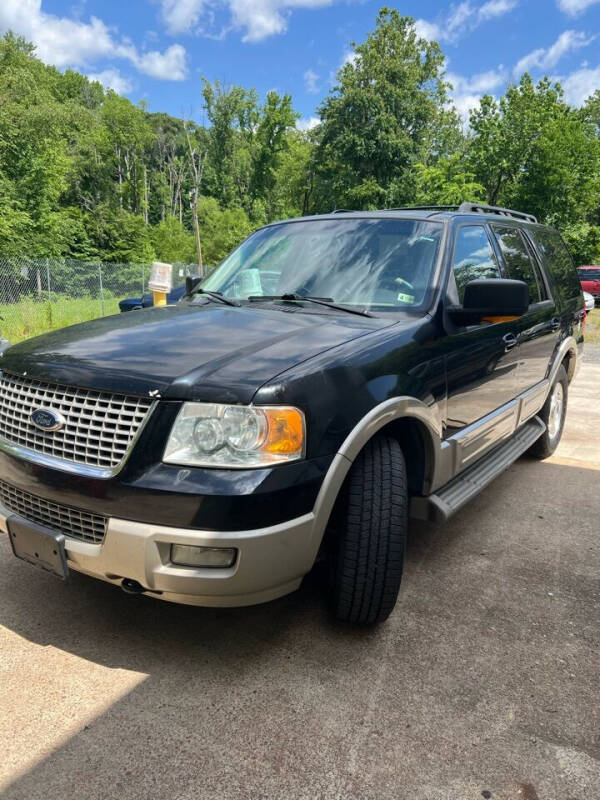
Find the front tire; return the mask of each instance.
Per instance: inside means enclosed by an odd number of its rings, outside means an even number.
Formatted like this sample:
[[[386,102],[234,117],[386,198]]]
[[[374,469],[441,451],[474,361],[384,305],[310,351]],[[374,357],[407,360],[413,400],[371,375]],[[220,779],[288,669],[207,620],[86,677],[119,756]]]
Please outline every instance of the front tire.
[[[547,458],[553,454],[561,440],[566,415],[568,394],[568,378],[565,368],[561,365],[547,399],[538,416],[547,425],[544,433],[532,446],[528,452],[532,456],[539,459]]]
[[[406,539],[408,498],[405,460],[398,442],[391,437],[377,436],[366,445],[351,468],[341,500],[340,527],[333,563],[333,578],[332,597],[334,613],[338,619],[357,624],[374,624],[385,620],[394,608],[401,583]]]

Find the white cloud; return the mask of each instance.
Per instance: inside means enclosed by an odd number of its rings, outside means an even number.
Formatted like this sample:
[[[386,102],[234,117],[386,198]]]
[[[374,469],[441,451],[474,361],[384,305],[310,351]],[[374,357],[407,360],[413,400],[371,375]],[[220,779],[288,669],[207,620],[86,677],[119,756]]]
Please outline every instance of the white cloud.
[[[513,74],[517,76],[534,68],[544,69],[553,69],[563,56],[572,51],[580,49],[590,44],[594,38],[593,36],[587,36],[584,32],[571,30],[565,30],[549,48],[538,48],[521,58],[514,67]]]
[[[243,40],[249,42],[258,42],[270,36],[283,33],[287,30],[289,15],[295,9],[315,9],[332,5],[340,0],[160,0],[162,17],[169,33],[179,33],[193,30],[199,26],[205,14],[211,13],[211,7],[219,6],[228,8],[231,16],[231,26],[243,31]]]
[[[289,13],[294,9],[312,9],[325,7],[333,4],[336,0],[227,0],[235,27],[244,29],[243,41],[257,42],[272,35],[286,32]]]
[[[497,70],[490,70],[476,74],[468,78],[452,73],[448,73],[447,78],[452,83],[454,92],[469,93],[485,93],[497,88],[506,82],[507,77],[506,72],[501,65]]]
[[[141,53],[128,39],[116,39],[114,33],[100,18],[91,17],[89,23],[47,13],[42,10],[42,0],[0,0],[0,30],[12,30],[36,44],[36,51],[40,59],[59,68],[72,67],[86,67],[100,60],[114,58],[128,61],[140,71],[152,76],[169,80],[182,80],[186,74],[185,51],[181,45],[173,45],[164,53],[157,52]]]
[[[343,57],[340,65],[340,69],[348,64],[355,65],[359,59],[359,55],[355,50],[350,50],[345,53]]]
[[[518,4],[518,0],[489,0],[480,7],[478,14],[481,20],[484,21],[490,19],[496,18],[510,12]]]
[[[311,94],[317,94],[319,91],[319,76],[316,72],[311,69],[307,69],[303,75],[305,86],[306,91]]]
[[[442,39],[443,35],[440,27],[435,23],[419,18],[415,20],[415,27],[418,36],[429,41],[437,40],[438,41]]]
[[[453,6],[449,12],[434,22],[421,19],[416,20],[416,30],[419,35],[426,39],[453,43],[485,22],[504,15],[513,10],[518,4],[519,0],[488,0],[481,5],[476,6],[469,0],[465,0]]]
[[[320,118],[314,117],[300,119],[297,123],[297,128],[302,131],[307,131],[311,130],[316,127],[320,124]]]
[[[565,76],[557,76],[553,78],[561,83],[565,93],[565,98],[568,103],[578,107],[584,104],[585,100],[600,87],[600,66],[596,68],[581,68]]]
[[[166,24],[168,32],[172,34],[187,32],[198,24],[201,16],[206,7],[206,0],[161,0],[161,6],[162,16]]]
[[[131,92],[133,88],[133,84],[128,78],[124,76],[116,69],[107,69],[100,72],[91,74],[87,76],[91,81],[97,81],[102,84],[105,88],[110,89],[121,95]]]
[[[599,2],[600,0],[557,0],[558,9],[571,16],[576,16],[587,10],[587,8]]]
[[[483,94],[489,93],[505,84],[507,77],[505,68],[501,66],[496,70],[489,70],[485,72],[479,73],[467,78],[453,73],[448,73],[447,77],[453,88],[450,93],[453,102],[464,124],[468,124],[470,111],[478,105]]]
[[[141,72],[158,79],[167,80],[184,80],[187,74],[186,59],[186,52],[182,45],[174,44],[162,53],[159,51],[153,51],[147,52],[137,55],[133,62]]]

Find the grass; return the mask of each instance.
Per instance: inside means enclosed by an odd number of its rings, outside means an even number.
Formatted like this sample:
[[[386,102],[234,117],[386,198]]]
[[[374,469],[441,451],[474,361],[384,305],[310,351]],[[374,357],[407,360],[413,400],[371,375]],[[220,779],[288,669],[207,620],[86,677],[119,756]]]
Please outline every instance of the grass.
[[[597,307],[587,315],[584,337],[586,343],[596,344],[600,344],[600,307]]]
[[[14,304],[0,304],[0,327],[3,336],[13,344],[28,338],[56,329],[97,318],[101,316],[119,312],[118,298],[106,297],[103,305],[99,298],[85,297],[78,298],[58,297],[52,301],[38,301],[31,299],[26,299]]]

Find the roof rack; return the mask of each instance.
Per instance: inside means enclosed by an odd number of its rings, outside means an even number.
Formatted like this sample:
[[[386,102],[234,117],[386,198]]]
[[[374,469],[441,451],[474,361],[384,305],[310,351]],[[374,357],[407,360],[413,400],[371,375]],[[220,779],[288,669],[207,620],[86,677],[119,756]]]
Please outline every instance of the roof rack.
[[[465,212],[486,213],[509,217],[534,223],[538,222],[537,218],[533,215],[518,211],[500,207],[476,203],[464,202],[459,206],[458,211]]]

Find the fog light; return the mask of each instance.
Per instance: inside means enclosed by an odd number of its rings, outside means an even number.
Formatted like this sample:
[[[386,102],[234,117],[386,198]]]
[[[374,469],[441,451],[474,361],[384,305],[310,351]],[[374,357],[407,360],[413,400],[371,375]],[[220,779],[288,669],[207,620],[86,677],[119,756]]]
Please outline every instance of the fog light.
[[[234,564],[237,554],[237,549],[233,548],[217,548],[175,544],[171,544],[171,562],[177,565],[195,567],[222,568],[230,567]]]

